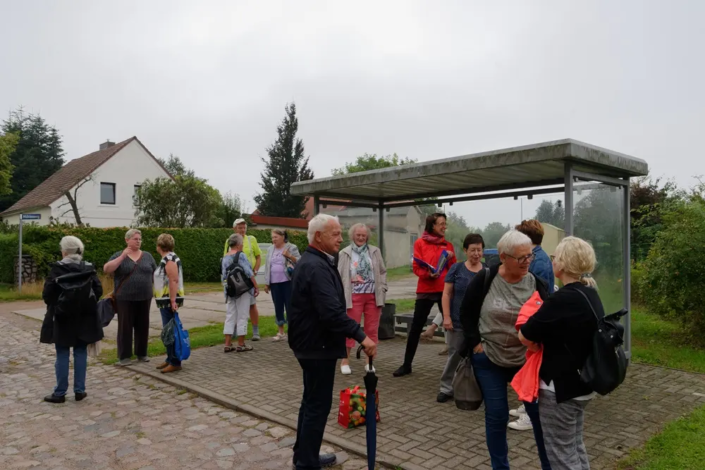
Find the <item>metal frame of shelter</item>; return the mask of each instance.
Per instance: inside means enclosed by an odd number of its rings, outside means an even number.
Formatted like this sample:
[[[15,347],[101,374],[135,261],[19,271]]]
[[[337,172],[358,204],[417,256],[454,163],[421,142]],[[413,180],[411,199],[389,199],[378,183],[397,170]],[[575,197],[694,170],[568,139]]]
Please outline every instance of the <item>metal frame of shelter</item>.
[[[524,196],[531,198],[535,195],[565,193],[565,235],[573,235],[574,213],[574,189],[593,189],[599,185],[585,185],[584,182],[599,183],[621,189],[623,195],[622,238],[624,306],[629,310],[631,306],[630,275],[630,178],[648,175],[648,164],[643,160],[570,139],[555,141],[388,168],[294,183],[291,188],[292,194],[314,197],[314,210],[317,215],[321,206],[338,205],[369,208],[379,213],[379,245],[384,255],[384,211],[396,207],[405,207],[423,204],[422,199],[433,198],[432,203],[440,205],[460,202]],[[629,358],[631,351],[631,328],[629,314],[625,318],[625,349]]]

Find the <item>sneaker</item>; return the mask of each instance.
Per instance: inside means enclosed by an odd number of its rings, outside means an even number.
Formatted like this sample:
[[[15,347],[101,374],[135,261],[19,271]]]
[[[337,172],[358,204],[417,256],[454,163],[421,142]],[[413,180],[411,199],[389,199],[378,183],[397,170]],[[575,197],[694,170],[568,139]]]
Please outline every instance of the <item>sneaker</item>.
[[[59,396],[52,394],[44,397],[44,401],[47,402],[57,404],[64,403],[65,401],[65,396]]]
[[[453,399],[453,397],[444,393],[440,392],[437,396],[437,402],[440,403],[445,403],[448,401]]]
[[[412,369],[409,365],[409,367],[402,365],[402,366],[397,369],[397,370],[393,372],[393,376],[396,377],[400,377],[411,374],[412,373]]]
[[[259,333],[252,335],[251,341],[260,341],[261,337],[260,337]]]
[[[531,430],[533,426],[530,419],[528,414],[522,414],[518,420],[509,423],[508,426],[510,428],[518,431],[522,431]]]
[[[444,356],[442,355],[448,355],[448,348],[446,345],[443,349],[438,352],[438,355]]]
[[[287,336],[280,334],[276,334],[272,339],[273,342],[278,342],[283,340]]]
[[[325,468],[333,466],[337,463],[337,459],[336,454],[331,453],[327,454],[319,454],[319,464],[321,468]],[[296,470],[296,465],[292,461],[292,470]]]
[[[351,375],[352,371],[351,372],[351,367],[347,364],[345,365],[341,365],[340,369],[342,374],[345,375]]]
[[[132,363],[131,359],[122,359],[118,361],[120,362],[115,363],[116,366],[127,366],[131,364]]]
[[[147,356],[138,356],[138,361],[141,362],[146,362],[144,363],[150,362],[150,358]]]
[[[87,393],[85,392],[76,392],[75,395],[75,401],[80,401],[86,398],[87,397]]]
[[[524,405],[521,405],[520,407],[514,410],[510,410],[509,412],[510,416],[517,417],[517,418],[526,413]]]

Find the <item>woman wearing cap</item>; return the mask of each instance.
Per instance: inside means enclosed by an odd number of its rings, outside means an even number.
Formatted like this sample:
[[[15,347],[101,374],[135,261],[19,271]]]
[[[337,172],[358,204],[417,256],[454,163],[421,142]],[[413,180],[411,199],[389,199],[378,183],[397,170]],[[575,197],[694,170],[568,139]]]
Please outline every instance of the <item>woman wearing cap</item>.
[[[276,323],[278,327],[278,332],[272,340],[276,342],[287,338],[284,327],[287,323],[287,318],[284,314],[288,315],[290,310],[291,290],[291,277],[294,267],[301,256],[296,245],[289,243],[287,231],[275,229],[271,233],[273,245],[269,247],[265,263],[265,285],[264,289],[266,293],[271,293],[275,309]]]

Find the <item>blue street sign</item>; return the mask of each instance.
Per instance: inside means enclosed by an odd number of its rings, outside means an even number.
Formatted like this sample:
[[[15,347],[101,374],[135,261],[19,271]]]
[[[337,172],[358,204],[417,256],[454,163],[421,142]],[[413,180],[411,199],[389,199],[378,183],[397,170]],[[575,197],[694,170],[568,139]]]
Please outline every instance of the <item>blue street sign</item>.
[[[41,218],[41,214],[22,214],[21,216],[22,220],[40,220]]]

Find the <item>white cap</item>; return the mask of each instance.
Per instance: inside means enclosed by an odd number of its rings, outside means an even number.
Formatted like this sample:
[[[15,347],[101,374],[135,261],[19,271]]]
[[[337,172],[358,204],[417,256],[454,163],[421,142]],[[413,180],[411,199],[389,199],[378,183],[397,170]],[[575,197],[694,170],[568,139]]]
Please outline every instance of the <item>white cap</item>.
[[[244,223],[245,224],[246,224],[246,220],[242,218],[237,218],[233,224],[233,227],[237,227],[236,226]]]

